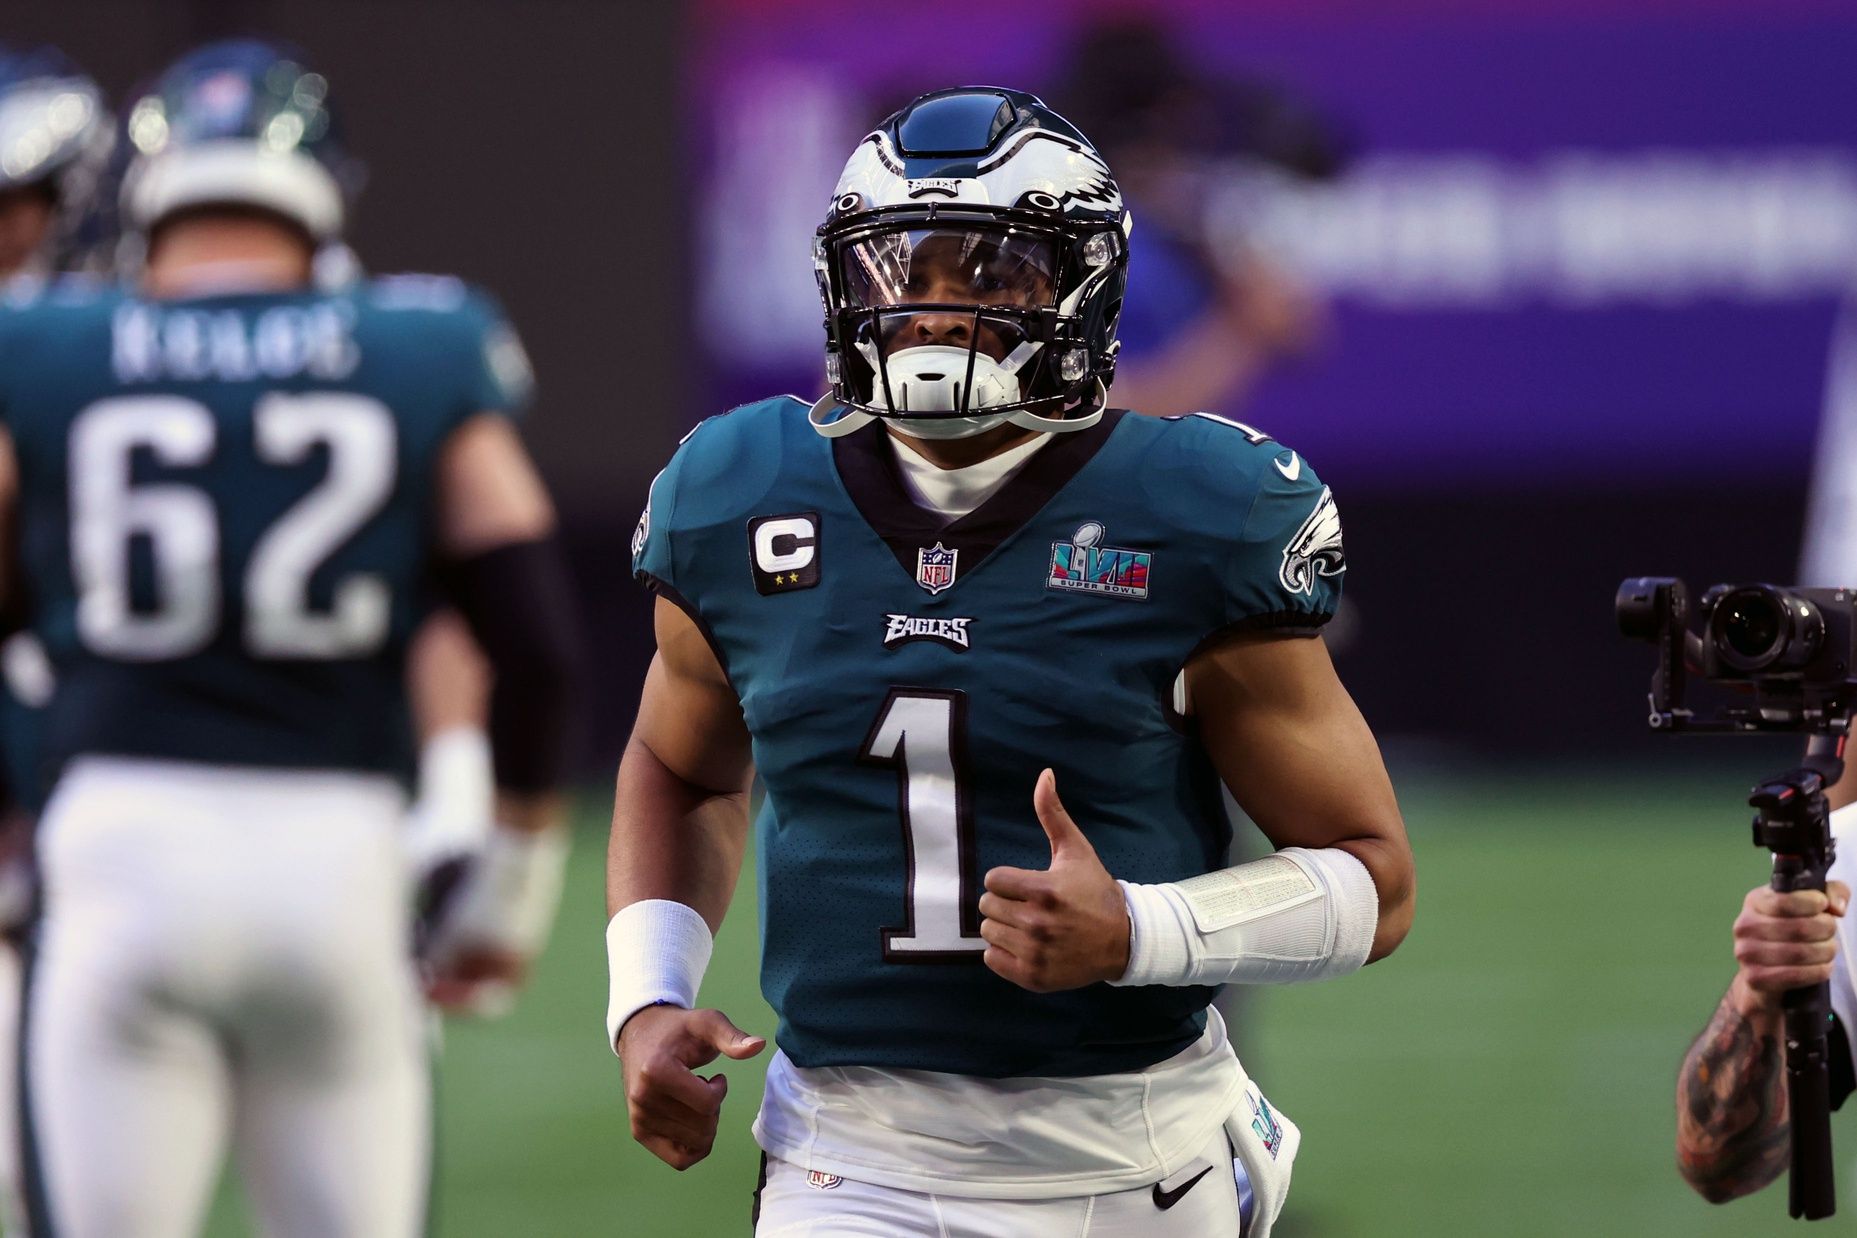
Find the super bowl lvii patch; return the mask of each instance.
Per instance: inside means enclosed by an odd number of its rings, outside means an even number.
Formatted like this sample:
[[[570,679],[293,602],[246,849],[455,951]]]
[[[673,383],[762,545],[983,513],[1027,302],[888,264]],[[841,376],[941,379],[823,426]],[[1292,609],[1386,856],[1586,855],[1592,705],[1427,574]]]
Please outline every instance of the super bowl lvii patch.
[[[1047,580],[1047,588],[1143,600],[1148,596],[1152,552],[1102,546],[1105,530],[1102,524],[1092,521],[1080,526],[1069,541],[1054,542]]]

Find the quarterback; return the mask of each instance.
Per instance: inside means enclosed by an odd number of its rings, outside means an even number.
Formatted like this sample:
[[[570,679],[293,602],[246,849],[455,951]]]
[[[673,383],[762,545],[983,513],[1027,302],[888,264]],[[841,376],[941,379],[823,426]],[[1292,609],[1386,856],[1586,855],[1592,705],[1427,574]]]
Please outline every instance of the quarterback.
[[[1030,94],[971,87],[921,96],[858,144],[813,247],[826,321],[827,397],[767,399],[701,423],[655,482],[634,541],[636,572],[655,593],[658,647],[620,770],[609,864],[610,1034],[623,1063],[632,1130],[643,1146],[680,1169],[707,1155],[728,1084],[696,1069],[766,1047],[695,997],[746,846],[750,770],[766,787],[755,825],[763,932],[762,987],[780,1019],[755,1135],[765,1153],[758,1235],[1265,1235],[1280,1209],[1300,1134],[1246,1076],[1209,1004],[1219,986],[1341,976],[1393,950],[1410,926],[1414,874],[1403,825],[1373,738],[1336,676],[1318,632],[1333,613],[1345,564],[1336,505],[1305,459],[1253,429],[1212,415],[1146,418],[1108,407],[1130,223],[1110,171],[1083,135]],[[1263,860],[1227,870],[1222,780],[1278,849]]]
[[[318,289],[311,264],[341,233],[353,185],[324,79],[281,48],[242,40],[208,46],[176,62],[129,111],[125,221],[144,253],[130,287],[45,283],[0,310],[0,530],[11,553],[0,580],[48,651],[58,680],[38,740],[54,786],[37,827],[43,906],[27,937],[21,1044],[23,1191],[31,1233],[69,1238],[176,1238],[196,1232],[227,1148],[235,1146],[265,1233],[308,1238],[398,1238],[422,1232],[429,1153],[425,1016],[413,967],[401,827],[413,754],[405,687],[409,637],[438,597],[454,600],[496,674],[490,721],[500,823],[430,941],[439,990],[517,979],[549,926],[565,848],[557,793],[575,642],[549,502],[511,423],[528,387],[519,345],[488,298],[451,279],[397,278]]]

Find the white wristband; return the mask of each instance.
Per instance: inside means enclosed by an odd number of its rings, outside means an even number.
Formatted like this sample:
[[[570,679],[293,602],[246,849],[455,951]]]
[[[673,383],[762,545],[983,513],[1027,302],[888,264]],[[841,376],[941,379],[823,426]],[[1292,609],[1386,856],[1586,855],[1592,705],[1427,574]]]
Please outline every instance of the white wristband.
[[[1130,963],[1117,985],[1197,985],[1285,983],[1329,978],[1357,970],[1366,963],[1378,925],[1378,896],[1370,874],[1360,859],[1341,849],[1286,848],[1270,856],[1179,883],[1147,885],[1121,882],[1131,923]]]
[[[636,1012],[650,1005],[667,1004],[692,1009],[713,949],[713,937],[703,917],[688,905],[670,900],[648,899],[627,905],[611,918],[605,932],[609,967],[608,1042],[617,1053],[617,1038],[625,1022]]]

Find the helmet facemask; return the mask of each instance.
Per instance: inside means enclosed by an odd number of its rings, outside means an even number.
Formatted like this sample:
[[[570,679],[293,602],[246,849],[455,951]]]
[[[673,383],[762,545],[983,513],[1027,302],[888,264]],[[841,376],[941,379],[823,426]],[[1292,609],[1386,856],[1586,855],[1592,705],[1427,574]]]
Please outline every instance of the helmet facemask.
[[[1014,419],[1060,414],[1094,396],[1105,370],[1091,354],[1085,309],[1101,310],[1099,295],[1112,277],[1120,304],[1120,236],[1104,231],[1085,238],[1030,211],[984,211],[930,207],[874,212],[821,229],[814,260],[828,315],[828,376],[836,402],[885,419],[903,433],[925,438],[967,437]]]

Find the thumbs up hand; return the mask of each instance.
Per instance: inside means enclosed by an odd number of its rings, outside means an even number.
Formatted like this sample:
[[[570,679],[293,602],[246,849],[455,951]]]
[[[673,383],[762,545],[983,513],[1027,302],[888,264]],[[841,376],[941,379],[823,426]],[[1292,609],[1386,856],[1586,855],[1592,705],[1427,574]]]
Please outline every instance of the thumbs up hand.
[[[1053,770],[1045,769],[1036,784],[1032,805],[1050,843],[1051,863],[1046,871],[999,867],[985,874],[986,893],[980,898],[981,934],[988,944],[983,957],[987,966],[1000,976],[1032,992],[1054,992],[1121,978],[1129,963],[1130,925],[1123,893],[1059,799]]]

